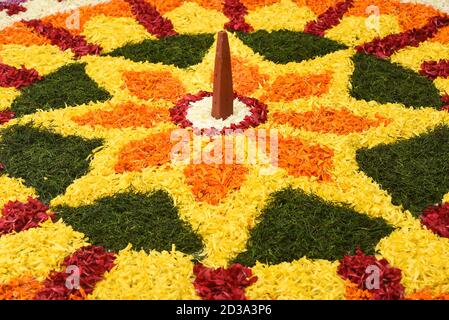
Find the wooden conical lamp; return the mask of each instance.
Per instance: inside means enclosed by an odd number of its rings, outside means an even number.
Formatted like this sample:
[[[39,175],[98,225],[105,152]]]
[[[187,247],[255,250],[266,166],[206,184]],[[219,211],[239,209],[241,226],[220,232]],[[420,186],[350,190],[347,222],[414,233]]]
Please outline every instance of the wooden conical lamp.
[[[220,31],[218,35],[215,59],[214,73],[213,94],[212,117],[224,120],[233,114],[233,102],[234,98],[230,50],[228,38],[226,31]]]

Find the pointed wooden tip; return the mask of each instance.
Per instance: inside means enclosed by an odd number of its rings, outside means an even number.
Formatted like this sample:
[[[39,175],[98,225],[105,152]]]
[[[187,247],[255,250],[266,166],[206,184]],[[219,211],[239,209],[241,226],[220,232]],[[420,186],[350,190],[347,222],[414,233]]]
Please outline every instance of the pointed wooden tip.
[[[229,43],[227,33],[226,31],[220,31],[218,34],[216,51],[214,72],[212,116],[217,119],[225,119],[233,114],[233,102],[234,98],[232,77],[231,58]]]

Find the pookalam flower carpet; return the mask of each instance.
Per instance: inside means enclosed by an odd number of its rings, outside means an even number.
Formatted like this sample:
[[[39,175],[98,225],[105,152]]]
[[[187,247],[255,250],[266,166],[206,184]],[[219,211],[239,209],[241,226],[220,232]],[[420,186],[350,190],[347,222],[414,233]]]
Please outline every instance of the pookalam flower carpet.
[[[40,1],[0,1],[0,299],[346,299],[350,300],[449,299],[449,112],[449,9],[445,1],[403,2],[392,0],[169,0],[80,0]],[[278,163],[240,163],[172,162],[173,132],[181,128],[202,146],[213,139],[228,139],[224,129],[277,131]],[[235,113],[225,121],[209,119],[217,32],[226,29],[231,52]],[[76,286],[66,284],[75,266],[78,281]],[[377,270],[377,285],[373,286],[371,270]]]

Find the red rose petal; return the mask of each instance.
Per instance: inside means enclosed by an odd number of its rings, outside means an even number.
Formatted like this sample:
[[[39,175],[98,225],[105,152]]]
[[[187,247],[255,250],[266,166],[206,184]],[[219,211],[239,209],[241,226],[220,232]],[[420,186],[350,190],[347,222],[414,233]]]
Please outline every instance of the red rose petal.
[[[348,280],[358,285],[361,290],[368,290],[374,294],[373,298],[377,300],[396,300],[404,298],[404,287],[400,282],[402,277],[400,269],[391,267],[386,259],[379,260],[373,256],[367,256],[358,248],[356,251],[356,255],[351,256],[347,255],[341,259],[337,272],[343,279]],[[379,282],[380,286],[378,289],[370,289],[366,287],[367,279],[371,274],[367,271],[369,266],[376,266],[380,272]]]
[[[0,3],[0,12],[6,10],[7,10],[7,14],[10,16],[17,14],[20,12],[24,12],[27,11],[27,8],[19,4],[11,3]]]
[[[317,20],[309,22],[305,27],[305,32],[311,34],[319,36],[324,36],[325,31],[339,24],[343,16],[353,5],[354,0],[348,0],[339,2],[333,7],[328,8],[325,12],[318,16]]]
[[[15,113],[9,110],[3,110],[5,111],[0,111],[0,125],[1,125],[8,122],[15,117]]]
[[[252,26],[245,22],[245,16],[248,12],[248,11],[244,4],[237,0],[225,0],[224,2],[223,11],[224,15],[230,20],[224,25],[224,28],[230,31],[236,31],[249,32],[254,30]]]
[[[150,33],[154,35],[159,38],[170,36],[177,35],[177,33],[174,29],[172,22],[168,19],[162,16],[154,6],[143,0],[124,0],[130,4],[132,13],[134,14],[138,22]]]
[[[35,69],[27,69],[23,66],[19,69],[15,67],[6,64],[0,63],[0,87],[13,87],[19,89],[26,87],[38,80],[42,80],[42,78]]]
[[[240,264],[233,264],[230,268],[226,269],[220,267],[216,269],[208,268],[200,263],[195,265],[193,271],[196,277],[194,281],[194,286],[198,295],[205,300],[246,300],[244,289],[257,281],[257,277],[252,275],[252,270]]]
[[[99,45],[91,44],[87,42],[84,36],[76,35],[72,35],[68,30],[61,28],[57,28],[53,26],[49,23],[45,23],[37,19],[33,19],[35,20],[23,21],[27,26],[34,29],[34,31],[45,37],[50,40],[51,44],[58,46],[62,51],[69,49],[75,54],[75,57],[79,58],[79,57],[91,54],[98,55],[102,49]]]
[[[383,38],[376,38],[372,41],[356,47],[358,52],[375,55],[380,58],[385,58],[389,57],[396,52],[401,49],[408,46],[416,47],[421,43],[433,37],[441,27],[449,26],[449,16],[445,15],[446,16],[438,16],[430,18],[425,26],[418,29],[414,28],[401,33],[389,35]]]
[[[108,252],[102,247],[91,245],[79,249],[73,254],[65,259],[63,263],[64,270],[60,271],[52,271],[44,282],[44,288],[39,291],[35,296],[35,300],[57,300],[80,299],[84,299],[86,294],[93,292],[96,283],[103,279],[105,273],[113,268],[116,254]],[[75,266],[79,268],[79,282],[80,288],[69,289],[66,285],[67,277],[71,275],[65,272],[68,266]]]
[[[38,227],[39,224],[49,219],[54,221],[55,217],[54,213],[48,211],[49,207],[43,204],[39,201],[31,197],[28,197],[28,201],[25,203],[18,201],[10,201],[4,205],[2,212],[2,216],[0,219],[0,236],[6,234],[13,232],[20,232],[31,228]]]
[[[435,233],[443,237],[449,238],[449,203],[445,203],[432,206],[425,209],[420,217],[422,224]]]
[[[448,78],[449,76],[449,60],[441,59],[443,60],[435,61],[426,61],[422,63],[421,67],[420,74],[427,77],[432,80],[436,79],[437,77]]]

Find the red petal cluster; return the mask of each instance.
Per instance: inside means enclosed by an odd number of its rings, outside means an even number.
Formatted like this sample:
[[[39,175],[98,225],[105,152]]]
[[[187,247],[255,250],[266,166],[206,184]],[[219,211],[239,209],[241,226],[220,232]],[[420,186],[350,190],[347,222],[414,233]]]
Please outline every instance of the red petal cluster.
[[[446,94],[441,97],[441,101],[446,104],[442,107],[439,109],[442,110],[449,111],[449,94],[446,93]]]
[[[24,12],[27,11],[27,8],[19,4],[13,3],[0,3],[0,12],[7,10],[7,14],[10,16],[14,15],[20,12]]]
[[[177,35],[177,33],[174,29],[172,22],[168,19],[163,17],[154,6],[150,4],[143,0],[125,0],[130,4],[132,13],[133,13],[139,23],[146,28],[147,31],[152,34],[159,38],[170,36]]]
[[[446,94],[442,96],[441,99],[442,102],[445,103],[449,104],[449,94],[445,93]]]
[[[0,236],[13,232],[19,232],[36,227],[41,223],[49,219],[55,221],[55,216],[53,212],[47,212],[50,208],[39,201],[31,197],[28,197],[28,201],[25,203],[18,201],[10,201],[4,205],[2,212],[2,216],[0,219]]]
[[[449,94],[445,93],[441,98],[441,100],[445,105],[440,108],[440,110],[449,111]]]
[[[196,277],[194,281],[194,286],[198,295],[205,300],[246,300],[244,289],[257,281],[257,276],[252,277],[252,270],[240,264],[235,264],[227,269],[221,267],[217,269],[209,268],[200,263],[194,266],[194,273]]]
[[[309,22],[305,27],[305,32],[311,34],[319,36],[324,36],[325,31],[339,24],[343,16],[353,5],[354,0],[348,0],[339,2],[333,7],[328,8],[325,12],[318,16],[317,20]]]
[[[401,270],[397,268],[391,267],[386,259],[379,260],[373,256],[367,256],[358,248],[355,256],[344,256],[339,265],[337,272],[343,279],[348,280],[358,285],[359,289],[364,290],[368,290],[374,294],[373,299],[380,300],[396,300],[404,298],[404,287],[400,282],[402,277]],[[371,266],[377,266],[380,272],[379,282],[380,288],[378,289],[368,289],[366,285],[367,283],[367,279],[371,274],[367,268]]]
[[[169,109],[170,115],[173,122],[183,128],[191,127],[193,124],[187,118],[187,111],[190,107],[191,103],[201,100],[205,97],[212,96],[212,93],[204,91],[200,91],[196,94],[188,94],[180,99],[173,108]]]
[[[428,207],[429,208],[424,209],[423,213],[420,217],[422,224],[435,233],[443,237],[449,238],[449,203],[443,203],[445,204],[440,204]]]
[[[223,10],[223,12],[229,20],[224,26],[224,28],[230,31],[237,31],[248,32],[253,31],[253,27],[245,22],[245,16],[248,12],[248,11],[244,4],[237,0],[225,0]]]
[[[42,80],[42,78],[35,69],[27,69],[22,65],[20,69],[14,67],[6,64],[0,63],[0,87],[13,87],[19,89],[28,86],[37,80]]]
[[[79,249],[70,256],[66,257],[63,263],[63,271],[52,271],[44,282],[44,288],[37,293],[34,300],[57,300],[82,299],[92,292],[97,282],[103,279],[104,273],[112,269],[114,265],[115,253],[106,252],[103,247],[90,245]],[[67,278],[75,274],[66,273],[66,268],[70,266],[75,266],[79,268],[79,289],[69,289],[66,283]]]
[[[449,76],[449,60],[441,59],[443,60],[435,61],[426,61],[421,64],[421,67],[420,74],[427,77],[432,80],[436,79],[437,77],[448,78]]]
[[[377,37],[372,41],[356,47],[358,52],[375,55],[380,58],[387,58],[399,50],[408,46],[417,47],[421,43],[433,37],[441,27],[449,26],[449,16],[437,16],[429,19],[429,21],[422,27],[417,29],[415,28],[401,33],[389,35],[383,38]]]
[[[5,111],[0,111],[0,125],[1,125],[10,121],[13,117],[14,119],[15,113],[9,110],[3,110]]]
[[[49,23],[45,23],[37,19],[32,19],[34,20],[24,21],[24,22],[28,27],[33,28],[36,32],[50,40],[51,44],[59,47],[62,51],[69,49],[74,53],[77,58],[83,56],[91,54],[98,55],[102,49],[99,45],[91,44],[87,42],[84,36],[76,35],[72,35],[68,30],[61,28],[55,27]]]
[[[202,129],[194,128],[194,132],[197,134],[213,135],[220,134],[224,134],[226,130],[237,130],[239,129],[244,130],[252,127],[256,127],[262,123],[266,122],[268,112],[267,105],[253,98],[242,96],[234,92],[234,98],[238,99],[250,108],[251,115],[246,116],[240,123],[232,124],[228,127],[219,130],[213,127],[208,129]],[[191,103],[213,95],[213,93],[204,91],[199,91],[196,95],[189,94],[180,99],[173,108],[169,110],[173,122],[183,128],[192,127],[193,125],[187,118],[187,113]]]

